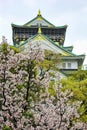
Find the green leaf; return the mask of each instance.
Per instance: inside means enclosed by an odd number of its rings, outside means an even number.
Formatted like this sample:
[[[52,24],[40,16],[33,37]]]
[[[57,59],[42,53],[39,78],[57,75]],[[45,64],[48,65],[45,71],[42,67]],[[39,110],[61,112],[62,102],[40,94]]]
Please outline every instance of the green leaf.
[[[12,130],[9,126],[5,125],[4,126],[2,129],[3,130]]]

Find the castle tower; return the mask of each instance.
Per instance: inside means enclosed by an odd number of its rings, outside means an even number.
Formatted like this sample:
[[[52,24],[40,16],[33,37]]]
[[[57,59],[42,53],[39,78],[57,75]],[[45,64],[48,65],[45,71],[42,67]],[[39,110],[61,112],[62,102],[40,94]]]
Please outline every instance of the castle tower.
[[[39,41],[41,43],[42,49],[47,49],[60,54],[61,56],[62,62],[60,68],[61,72],[66,75],[71,74],[71,72],[76,70],[81,66],[82,66],[85,56],[86,55],[77,55],[72,52],[73,51],[73,47],[71,46],[65,47],[64,44],[66,33],[67,25],[60,26],[56,26],[51,23],[43,17],[40,11],[41,10],[39,10],[36,17],[31,20],[23,25],[19,25],[11,24],[12,28],[12,33],[13,31],[12,37],[14,46],[18,47],[22,52],[23,50],[27,52],[30,41],[33,45],[34,43]]]

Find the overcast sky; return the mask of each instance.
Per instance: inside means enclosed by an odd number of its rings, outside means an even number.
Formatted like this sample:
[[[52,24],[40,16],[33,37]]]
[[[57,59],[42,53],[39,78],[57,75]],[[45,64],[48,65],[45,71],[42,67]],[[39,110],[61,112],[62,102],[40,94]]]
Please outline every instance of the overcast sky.
[[[38,11],[40,8],[42,16],[50,22],[54,24],[56,26],[61,26],[67,24],[68,26],[66,33],[66,35],[65,46],[69,46],[73,45],[74,49],[73,52],[77,54],[86,54],[87,56],[87,0],[0,0],[0,43],[2,39],[3,34],[8,39],[8,43],[12,44],[12,34],[11,23],[17,24],[18,25],[22,25],[29,21],[35,17],[36,17]],[[84,63],[85,64],[87,64],[87,57]]]

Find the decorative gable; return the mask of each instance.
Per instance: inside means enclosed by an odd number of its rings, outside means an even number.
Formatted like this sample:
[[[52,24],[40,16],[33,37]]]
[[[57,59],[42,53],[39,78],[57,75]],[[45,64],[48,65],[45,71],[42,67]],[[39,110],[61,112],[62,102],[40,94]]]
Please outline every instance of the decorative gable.
[[[30,21],[23,25],[26,26],[39,26],[52,27],[56,27],[54,25],[49,22],[44,18],[42,16],[40,11],[39,9],[37,16],[38,17],[36,17]]]

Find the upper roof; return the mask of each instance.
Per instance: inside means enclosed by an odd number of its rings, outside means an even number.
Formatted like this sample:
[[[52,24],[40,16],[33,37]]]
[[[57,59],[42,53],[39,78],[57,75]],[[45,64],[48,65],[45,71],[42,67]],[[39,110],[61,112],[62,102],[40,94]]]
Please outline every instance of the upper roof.
[[[33,19],[25,24],[23,25],[26,26],[37,26],[38,25],[51,27],[55,27],[55,26],[44,18],[42,16],[40,11],[39,9],[37,16]]]
[[[42,16],[40,11],[39,9],[37,16],[28,22],[23,25],[17,25],[12,23],[11,26],[14,27],[23,27],[21,28],[26,27],[34,27],[37,26],[35,27],[39,26],[51,28],[67,28],[67,25],[61,26],[56,26],[51,23],[43,17]]]

